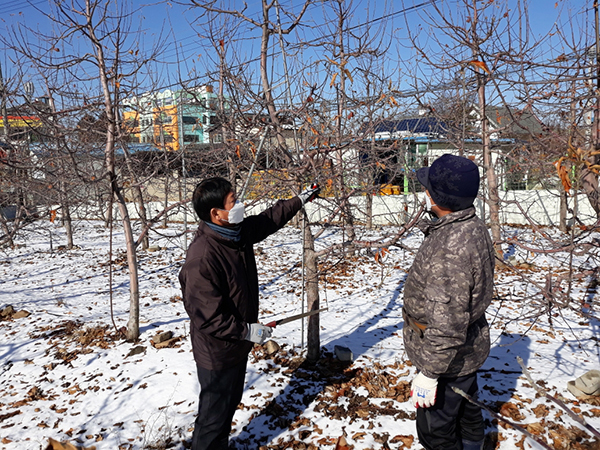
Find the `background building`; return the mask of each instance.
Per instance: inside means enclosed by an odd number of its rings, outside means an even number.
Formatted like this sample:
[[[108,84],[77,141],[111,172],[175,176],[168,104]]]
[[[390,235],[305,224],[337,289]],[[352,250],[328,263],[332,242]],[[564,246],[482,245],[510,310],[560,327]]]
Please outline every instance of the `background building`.
[[[183,146],[198,144],[207,144],[211,142],[209,132],[210,126],[216,124],[219,105],[218,97],[213,91],[212,86],[206,86],[174,91],[169,89],[155,93],[147,93],[129,100],[125,102],[124,122],[130,133],[130,141],[134,143],[152,144],[160,148],[164,146],[169,150],[176,151]],[[213,139],[218,143],[218,136],[213,135]]]

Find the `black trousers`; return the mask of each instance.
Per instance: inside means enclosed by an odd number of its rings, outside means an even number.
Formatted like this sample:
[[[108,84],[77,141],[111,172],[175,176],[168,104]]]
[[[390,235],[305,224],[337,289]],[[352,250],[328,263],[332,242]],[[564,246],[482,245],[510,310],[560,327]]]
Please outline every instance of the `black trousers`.
[[[478,387],[476,373],[465,376],[454,378],[439,378],[435,404],[429,408],[417,408],[417,416],[416,421],[418,438],[422,446],[429,450],[463,450],[462,441],[483,442],[485,429],[481,410],[478,406],[474,405],[452,390],[453,386],[459,388],[472,397],[477,398]]]
[[[241,400],[243,393],[247,361],[247,360],[233,367],[221,370],[210,370],[197,366],[198,377],[200,385],[199,406],[192,441],[192,450],[226,450],[228,446],[228,438],[231,431],[231,424],[236,409]]]

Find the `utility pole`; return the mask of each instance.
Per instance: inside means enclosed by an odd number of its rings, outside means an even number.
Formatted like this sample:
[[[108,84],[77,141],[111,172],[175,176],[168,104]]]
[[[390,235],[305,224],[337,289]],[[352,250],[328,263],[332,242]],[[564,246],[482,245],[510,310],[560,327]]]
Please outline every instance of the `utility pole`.
[[[185,200],[187,196],[187,188],[185,156],[185,150],[183,132],[184,134],[183,115],[183,98],[184,92],[180,91],[174,95],[176,108],[179,147],[182,154],[182,176],[183,180],[182,193],[182,199]],[[183,211],[184,233],[183,231],[184,243],[184,252],[187,252],[188,246],[188,240],[187,231],[188,227],[187,216],[187,207],[183,207]]]
[[[2,115],[3,125],[3,131],[5,142],[8,143],[9,129],[8,119],[6,105],[6,91],[3,78],[2,71],[2,67],[0,62],[0,81],[1,101],[0,99],[1,104],[0,106]]]
[[[459,155],[464,156],[465,143],[466,137],[466,111],[467,107],[466,102],[466,88],[465,73],[465,69],[463,66],[460,71],[462,80],[462,96],[461,100],[462,108],[462,141],[461,139],[462,144],[459,150]]]
[[[596,90],[595,94],[596,98],[596,103],[594,111],[593,126],[593,130],[592,134],[593,138],[593,144],[596,151],[600,148],[600,25],[598,0],[594,0],[595,24],[596,43],[595,47],[596,67]]]

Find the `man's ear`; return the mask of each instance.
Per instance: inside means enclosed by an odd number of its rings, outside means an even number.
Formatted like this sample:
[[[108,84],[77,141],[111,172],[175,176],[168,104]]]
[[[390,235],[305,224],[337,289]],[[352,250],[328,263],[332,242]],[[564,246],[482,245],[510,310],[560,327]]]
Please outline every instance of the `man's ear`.
[[[211,221],[214,222],[219,220],[219,209],[215,208],[210,209],[210,213]]]

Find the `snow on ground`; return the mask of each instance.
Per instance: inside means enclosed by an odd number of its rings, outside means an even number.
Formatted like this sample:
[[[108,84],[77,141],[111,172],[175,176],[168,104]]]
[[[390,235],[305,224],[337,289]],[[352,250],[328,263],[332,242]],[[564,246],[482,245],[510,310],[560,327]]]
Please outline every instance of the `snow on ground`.
[[[110,303],[108,265],[109,233],[100,221],[76,223],[76,249],[69,251],[57,247],[65,243],[64,229],[58,224],[37,222],[30,225],[17,241],[17,249],[0,249],[0,309],[8,305],[31,313],[28,317],[0,320],[0,449],[43,449],[51,438],[100,449],[185,448],[191,436],[199,391],[190,344],[188,320],[181,301],[177,276],[184,259],[181,225],[153,231],[150,244],[161,247],[158,251],[139,251],[140,274],[141,336],[135,344],[118,338],[114,328],[126,326],[129,306],[128,279],[122,232],[118,228],[114,233],[113,316]],[[414,422],[415,409],[407,401],[410,381],[415,373],[402,348],[402,285],[423,236],[417,230],[402,240],[403,248],[393,247],[378,264],[372,254],[363,250],[348,261],[333,256],[321,262],[320,305],[329,309],[321,315],[322,360],[315,366],[306,365],[303,358],[301,320],[276,327],[273,338],[282,347],[273,357],[257,346],[251,355],[242,404],[235,415],[232,444],[245,449],[332,449],[342,433],[354,449],[419,449]],[[553,448],[584,448],[590,436],[556,405],[538,394],[522,374],[516,357],[521,356],[535,381],[595,427],[600,429],[600,410],[592,403],[579,402],[566,390],[567,382],[599,366],[598,322],[579,311],[584,300],[593,313],[595,289],[587,289],[588,279],[573,284],[571,306],[547,310],[540,293],[549,269],[555,275],[567,271],[568,254],[534,255],[515,247],[507,248],[510,259],[522,267],[518,272],[504,269],[497,272],[497,297],[487,313],[492,326],[492,351],[480,373],[481,401],[527,427],[531,433],[543,436]],[[261,321],[266,322],[301,312],[301,233],[290,225],[255,247],[261,288]],[[485,412],[492,449],[542,448]],[[322,249],[344,238],[338,229],[330,226],[316,244]],[[539,236],[523,229],[506,229],[506,233],[532,245],[542,242]],[[172,331],[176,339],[166,348],[155,348],[150,339],[164,331]],[[351,348],[355,362],[349,365],[336,360],[333,354],[335,345]],[[587,255],[574,257],[575,268],[594,267],[595,261]],[[364,240],[393,233],[393,229],[362,232]],[[553,239],[564,239],[558,232],[547,230]]]

